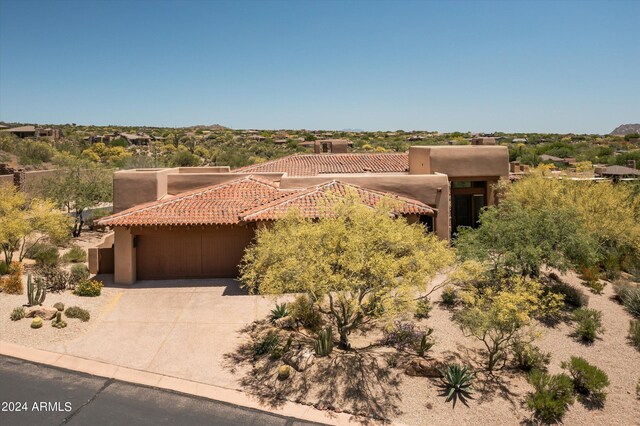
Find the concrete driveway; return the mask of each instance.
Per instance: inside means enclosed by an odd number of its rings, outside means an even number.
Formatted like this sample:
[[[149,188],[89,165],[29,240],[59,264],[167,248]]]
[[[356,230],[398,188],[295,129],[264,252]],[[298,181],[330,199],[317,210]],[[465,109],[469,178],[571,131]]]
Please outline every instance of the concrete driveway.
[[[236,281],[231,279],[208,279],[201,280],[142,281],[130,287],[122,287],[116,296],[104,307],[92,329],[78,339],[65,343],[55,350],[73,355],[107,362],[118,365],[230,388],[237,388],[236,379],[224,366],[224,354],[232,352],[244,339],[239,331],[254,320],[265,317],[274,306],[275,299],[248,295],[240,289]]]

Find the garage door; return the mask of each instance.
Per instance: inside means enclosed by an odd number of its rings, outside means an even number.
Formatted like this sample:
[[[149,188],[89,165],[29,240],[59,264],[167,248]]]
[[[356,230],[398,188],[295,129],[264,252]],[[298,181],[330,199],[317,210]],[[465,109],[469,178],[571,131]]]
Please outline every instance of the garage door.
[[[183,229],[179,228],[151,230],[146,230],[136,233],[136,264],[138,280],[192,278],[207,278],[236,277],[238,273],[238,266],[246,247],[251,241],[254,235],[254,228],[242,226],[222,226],[217,228],[213,227],[194,229]]]

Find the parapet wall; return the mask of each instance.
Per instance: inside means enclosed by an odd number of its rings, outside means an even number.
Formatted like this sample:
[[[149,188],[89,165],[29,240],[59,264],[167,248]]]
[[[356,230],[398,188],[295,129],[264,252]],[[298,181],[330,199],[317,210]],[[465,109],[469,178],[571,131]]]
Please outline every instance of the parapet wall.
[[[480,178],[509,176],[509,157],[508,148],[504,146],[416,146],[409,149],[409,171],[410,175],[421,174],[442,173],[447,175],[451,178]]]

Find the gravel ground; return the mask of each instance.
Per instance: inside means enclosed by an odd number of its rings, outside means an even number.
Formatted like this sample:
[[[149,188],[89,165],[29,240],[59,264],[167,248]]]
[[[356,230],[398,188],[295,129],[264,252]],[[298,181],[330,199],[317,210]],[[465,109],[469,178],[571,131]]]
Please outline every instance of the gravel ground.
[[[101,296],[95,297],[80,297],[75,295],[70,291],[58,293],[48,293],[43,305],[52,307],[55,303],[60,302],[64,303],[65,307],[78,306],[89,311],[92,318],[87,322],[83,322],[78,319],[63,317],[67,323],[67,327],[60,329],[51,326],[50,321],[46,321],[40,329],[34,329],[30,327],[31,319],[27,318],[17,321],[11,321],[9,315],[14,308],[25,304],[27,300],[26,294],[20,295],[8,295],[0,292],[0,340],[47,350],[59,352],[66,352],[64,343],[74,339],[90,330],[97,322],[102,311],[107,303],[118,293],[118,289],[110,288],[103,288]]]
[[[11,321],[9,317],[12,310],[16,307],[25,305],[27,301],[26,288],[26,273],[30,271],[34,262],[28,258],[23,261],[25,268],[25,274],[23,278],[23,283],[25,290],[22,295],[10,295],[0,292],[0,340],[58,352],[66,352],[65,343],[73,340],[85,333],[95,326],[104,307],[120,290],[112,288],[103,288],[101,296],[95,297],[79,297],[68,291],[57,293],[48,292],[43,305],[51,307],[58,302],[64,303],[65,307],[78,306],[89,311],[92,318],[87,322],[83,322],[78,319],[63,317],[67,323],[67,327],[60,329],[52,327],[47,320],[39,330],[30,328],[31,319],[27,318],[17,321]],[[93,246],[103,238],[104,233],[86,231],[80,237],[71,241],[85,249]],[[61,257],[69,249],[62,249],[60,253]],[[72,265],[64,265],[65,269],[69,269]]]
[[[552,355],[549,371],[554,374],[561,372],[560,363],[572,356],[581,356],[607,373],[610,381],[606,403],[603,409],[588,409],[578,401],[571,406],[563,420],[564,425],[640,425],[640,403],[635,394],[636,383],[640,378],[640,352],[628,343],[627,334],[631,316],[617,303],[611,299],[613,292],[609,284],[602,295],[596,295],[589,292],[575,275],[567,275],[562,278],[570,284],[583,289],[590,296],[589,307],[603,311],[603,324],[606,330],[600,339],[590,346],[583,345],[570,336],[574,326],[563,323],[553,328],[541,326],[537,329],[543,334],[534,344]],[[403,413],[394,420],[411,425],[427,424],[450,425],[456,424],[497,425],[527,424],[531,418],[531,412],[524,403],[527,394],[532,388],[521,373],[504,369],[496,374],[498,380],[492,380],[479,373],[476,385],[475,399],[468,402],[468,407],[458,403],[455,408],[444,402],[444,397],[439,395],[436,381],[405,376],[399,385],[402,398],[400,407]],[[438,359],[454,359],[479,369],[484,359],[477,351],[482,346],[472,339],[464,337],[459,328],[451,319],[451,312],[434,303],[434,307],[429,318],[421,322],[435,329],[433,334],[437,342],[432,351],[434,357]],[[439,300],[441,291],[432,295],[433,302]]]

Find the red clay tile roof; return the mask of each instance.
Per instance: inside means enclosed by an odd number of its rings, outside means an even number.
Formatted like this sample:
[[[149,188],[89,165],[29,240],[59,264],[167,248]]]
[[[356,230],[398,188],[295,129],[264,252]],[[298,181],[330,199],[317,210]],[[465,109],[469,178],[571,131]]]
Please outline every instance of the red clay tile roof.
[[[109,216],[98,221],[99,226],[173,226],[227,224],[236,224],[242,221],[251,222],[262,220],[272,220],[282,216],[287,210],[293,207],[300,209],[305,217],[315,218],[323,216],[322,206],[331,195],[344,196],[350,191],[354,191],[368,206],[375,207],[385,196],[399,203],[395,208],[396,214],[416,214],[433,215],[435,210],[419,201],[336,181],[327,183],[302,190],[280,190],[272,182],[251,176],[247,176],[221,184],[191,191],[166,199],[143,204]]]
[[[261,205],[290,194],[290,191],[279,191],[276,185],[269,181],[252,176],[248,176],[220,184],[183,193],[171,198],[139,205],[99,220],[97,225],[106,226],[202,225],[209,224],[234,224],[239,222],[239,214],[243,211]]]
[[[285,172],[290,176],[311,176],[321,174],[358,173],[396,173],[408,171],[409,163],[407,153],[344,153],[340,154],[301,154],[293,155],[267,162],[243,167],[232,171],[238,173]]]
[[[386,198],[395,201],[394,212],[398,214],[434,215],[435,210],[422,202],[388,193],[373,190],[335,180],[330,182],[306,189],[283,198],[275,200],[263,206],[259,206],[242,214],[243,221],[248,222],[263,220],[274,220],[283,216],[292,208],[297,208],[305,218],[317,218],[325,216],[329,213],[325,207],[331,200],[331,196],[343,197],[351,192],[358,196],[364,204],[374,207]]]

